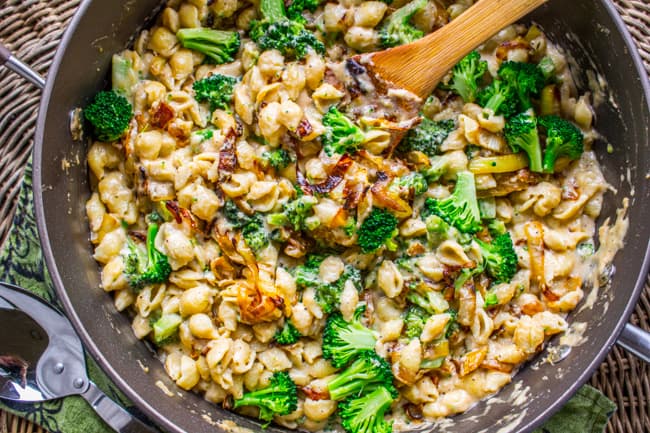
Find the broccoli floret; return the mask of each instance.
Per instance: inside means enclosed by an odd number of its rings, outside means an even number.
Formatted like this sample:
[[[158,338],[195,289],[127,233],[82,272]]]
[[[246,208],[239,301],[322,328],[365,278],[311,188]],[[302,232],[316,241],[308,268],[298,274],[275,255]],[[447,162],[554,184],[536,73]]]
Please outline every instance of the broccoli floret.
[[[545,79],[541,70],[534,64],[511,61],[506,61],[501,64],[497,75],[513,88],[519,100],[518,105],[518,112],[525,111],[531,107],[531,97],[539,95],[545,83]]]
[[[439,121],[434,121],[425,117],[418,126],[410,130],[408,134],[398,147],[399,152],[419,151],[431,158],[438,154],[440,146],[446,140],[448,136],[456,127],[455,122],[451,119]]]
[[[159,346],[162,346],[177,334],[178,328],[182,322],[181,316],[177,314],[167,314],[162,316],[153,323],[152,327],[154,335],[154,343]]]
[[[354,153],[358,150],[358,146],[364,141],[365,135],[361,129],[357,126],[333,105],[323,117],[322,122],[326,132],[321,137],[324,151],[328,155]]]
[[[224,215],[230,224],[235,228],[242,228],[252,222],[255,218],[254,216],[250,216],[241,211],[239,207],[231,200],[227,200],[224,205],[223,210]]]
[[[506,233],[495,237],[490,244],[479,239],[475,239],[480,248],[485,263],[485,267],[489,275],[493,277],[496,283],[506,283],[510,281],[516,272],[518,260],[510,234]]]
[[[481,221],[476,194],[474,175],[468,171],[462,171],[457,174],[457,181],[453,192],[449,197],[442,199],[427,198],[422,213],[423,216],[436,215],[463,233],[475,233],[481,230]]]
[[[92,101],[83,111],[84,117],[91,127],[93,137],[100,141],[107,142],[115,141],[120,139],[126,131],[133,116],[132,106],[127,99],[114,91],[110,90],[97,93]]]
[[[301,23],[305,23],[306,21],[302,14],[303,10],[308,10],[314,12],[321,2],[321,0],[292,0],[290,4],[286,7],[286,14],[289,19],[293,21]]]
[[[287,150],[283,149],[275,149],[271,151],[264,152],[262,156],[266,163],[271,166],[277,170],[282,170],[289,166],[294,161],[291,155]]]
[[[397,391],[392,383],[393,377],[390,364],[382,358],[377,355],[372,349],[360,352],[354,361],[343,371],[327,383],[328,388],[331,399],[339,401],[351,396],[356,397],[376,387],[384,387],[395,397],[397,397]]]
[[[271,378],[269,386],[265,388],[251,392],[245,393],[241,399],[235,400],[234,408],[238,408],[242,406],[255,406],[259,407],[259,419],[268,422],[265,426],[269,424],[275,415],[287,415],[297,409],[297,388],[287,372],[275,372]]]
[[[268,245],[269,241],[269,234],[266,229],[261,214],[255,214],[250,216],[241,211],[237,205],[229,199],[224,203],[223,214],[231,225],[235,228],[241,229],[242,235],[249,248],[256,252]]]
[[[201,141],[203,141],[211,139],[214,137],[214,130],[212,129],[202,129],[204,130],[199,130],[194,132],[193,134],[194,134],[199,137],[200,137]]]
[[[534,172],[543,172],[541,146],[537,126],[537,120],[532,110],[528,110],[527,112],[521,113],[511,118],[506,124],[504,130],[504,134],[512,150],[516,152],[523,150],[528,155],[529,161],[529,169]]]
[[[452,77],[447,87],[462,97],[465,102],[473,102],[476,98],[479,86],[479,82],[487,70],[487,62],[482,60],[478,51],[473,51],[462,59],[452,70]]]
[[[137,290],[149,284],[162,283],[166,282],[171,272],[171,267],[168,258],[155,247],[155,239],[159,230],[159,226],[155,223],[149,224],[146,242],[146,255],[129,239],[128,244],[129,252],[125,260],[125,274],[130,287]]]
[[[418,338],[421,334],[423,330],[425,324],[427,320],[430,315],[423,309],[415,305],[412,305],[408,307],[405,317],[404,316],[405,333],[408,338]]]
[[[356,310],[351,322],[346,322],[342,317],[341,313],[337,312],[328,317],[323,333],[323,342],[322,346],[323,358],[328,359],[334,367],[340,368],[348,364],[350,360],[364,350],[374,350],[377,340],[375,333],[371,330],[362,325],[360,319],[366,307],[361,307]]]
[[[267,222],[276,226],[289,226],[296,231],[307,229],[312,230],[316,228],[320,225],[320,221],[313,214],[313,207],[318,201],[315,197],[304,195],[283,205],[283,212],[271,214],[267,217]]]
[[[341,294],[347,281],[350,280],[351,282],[357,290],[361,290],[361,275],[359,270],[350,265],[346,265],[343,273],[341,276],[336,282],[327,284],[322,283],[316,287],[316,300],[325,313],[329,314],[339,308]]]
[[[454,282],[454,288],[457,290],[466,284],[466,282],[472,279],[476,276],[484,272],[485,268],[483,262],[477,264],[474,268],[463,268],[459,274]]]
[[[500,79],[494,79],[492,83],[480,91],[477,96],[477,103],[484,108],[489,109],[496,114],[501,114],[508,118],[518,113],[518,100],[516,91],[511,85]]]
[[[289,19],[286,14],[283,0],[261,0],[260,5],[260,10],[263,20],[259,21],[253,21],[251,24],[250,37],[259,45],[262,50],[276,49],[288,56],[294,56],[298,59],[305,57],[310,50],[322,54],[325,50],[324,44],[316,38],[314,34],[305,29],[303,23],[298,21]]]
[[[193,88],[195,95],[195,99],[199,102],[207,102],[211,111],[218,109],[229,110],[235,85],[237,82],[237,78],[219,74],[215,74],[193,83]]]
[[[494,306],[498,305],[499,303],[498,297],[495,292],[489,290],[486,294],[484,302],[484,307],[488,308]]]
[[[269,235],[264,225],[262,217],[257,213],[251,220],[251,221],[242,228],[242,235],[249,248],[256,252],[267,246],[269,242]]]
[[[370,253],[374,252],[384,245],[386,245],[387,249],[393,251],[398,248],[393,239],[398,234],[397,226],[398,220],[392,213],[387,210],[378,208],[373,208],[369,215],[363,221],[358,231],[358,243],[363,253]]]
[[[546,131],[546,145],[544,153],[543,166],[544,171],[550,173],[554,172],[554,166],[558,157],[565,156],[573,160],[579,158],[584,150],[584,137],[581,131],[572,123],[557,116],[546,116],[539,118],[538,122]]]
[[[378,387],[374,391],[359,398],[353,398],[345,400],[339,404],[339,415],[341,418],[341,424],[347,433],[392,433],[392,422],[387,422],[384,417],[385,412],[389,409],[393,401],[393,397],[387,389],[382,387]]]
[[[502,220],[497,219],[493,219],[489,221],[488,220],[487,226],[490,234],[494,237],[504,234],[507,232],[505,224]]]
[[[413,15],[424,8],[427,4],[427,0],[413,0],[395,11],[388,17],[379,32],[380,41],[382,46],[387,48],[412,42],[422,37],[424,33],[409,23]]]
[[[294,268],[293,275],[296,281],[296,284],[300,287],[315,287],[321,283],[319,276],[319,269],[321,264],[325,257],[321,255],[311,254],[313,255],[308,256],[304,264]]]
[[[301,336],[301,334],[289,320],[286,320],[284,326],[279,330],[275,333],[274,340],[279,344],[284,345],[288,345],[293,344],[297,342]]]
[[[323,282],[319,277],[319,269],[321,264],[325,257],[320,255],[310,255],[303,265],[296,267],[293,272],[296,283],[299,287],[310,287],[315,288],[317,301],[325,313],[329,314],[337,309],[340,301],[340,296],[347,281],[350,280],[357,290],[361,290],[361,278],[360,271],[351,265],[346,265],[342,274],[337,281],[330,283]]]
[[[412,304],[418,307],[430,315],[443,313],[449,309],[449,303],[445,300],[444,295],[440,292],[434,291],[427,287],[426,289],[421,288],[421,285],[417,285],[409,290],[407,296],[407,300]]]
[[[424,175],[420,173],[415,172],[411,172],[411,173],[396,179],[391,183],[391,188],[401,189],[405,189],[411,192],[416,196],[418,196],[422,194],[428,190],[428,184],[426,179]]]
[[[182,46],[189,49],[205,54],[210,60],[217,64],[232,62],[240,47],[240,38],[239,33],[232,31],[224,31],[205,28],[185,28],[177,31],[176,35]]]
[[[537,65],[541,72],[547,82],[551,82],[555,81],[556,68],[552,58],[547,56],[541,59]]]

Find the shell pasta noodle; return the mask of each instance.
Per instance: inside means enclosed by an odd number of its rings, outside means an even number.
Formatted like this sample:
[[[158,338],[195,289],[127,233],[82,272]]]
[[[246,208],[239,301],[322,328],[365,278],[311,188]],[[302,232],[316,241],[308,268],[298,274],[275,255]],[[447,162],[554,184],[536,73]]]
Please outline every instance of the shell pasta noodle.
[[[93,191],[86,206],[94,257],[101,267],[101,286],[114,297],[116,309],[130,315],[135,336],[153,342],[170,378],[181,388],[239,413],[294,429],[362,433],[398,431],[466,411],[510,382],[519,366],[540,352],[550,337],[568,330],[567,316],[588,292],[598,254],[595,244],[598,218],[608,186],[591,146],[597,137],[589,93],[578,93],[565,55],[537,26],[511,25],[462,60],[426,100],[375,81],[354,55],[414,41],[454,19],[472,4],[472,0],[317,1],[170,0],[153,26],[137,35],[132,48],[113,54],[112,89],[99,93],[84,111],[92,139],[86,153]]]

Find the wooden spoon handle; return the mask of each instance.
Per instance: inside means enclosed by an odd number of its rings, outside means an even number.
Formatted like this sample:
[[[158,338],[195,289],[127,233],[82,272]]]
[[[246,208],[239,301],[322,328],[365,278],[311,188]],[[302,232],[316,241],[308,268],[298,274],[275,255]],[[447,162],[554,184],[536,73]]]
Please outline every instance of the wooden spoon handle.
[[[472,50],[505,27],[515,22],[547,1],[548,0],[480,0],[461,15],[440,29],[413,43],[374,53],[372,59],[374,65],[372,69],[384,79],[423,97],[431,92],[449,69]]]

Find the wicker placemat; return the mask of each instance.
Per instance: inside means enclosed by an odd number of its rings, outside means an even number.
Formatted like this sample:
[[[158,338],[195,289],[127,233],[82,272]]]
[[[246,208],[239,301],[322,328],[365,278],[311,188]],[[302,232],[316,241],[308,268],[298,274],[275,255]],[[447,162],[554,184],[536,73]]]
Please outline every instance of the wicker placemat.
[[[7,236],[16,202],[23,170],[31,149],[40,92],[4,69],[0,70],[0,247]],[[63,32],[79,3],[79,0],[0,0],[0,40],[5,44],[20,58],[45,76]],[[650,432],[650,366],[615,346],[611,352],[591,379],[591,385],[599,389],[618,405],[618,409],[608,424],[607,433],[637,433]],[[615,0],[616,6],[635,39],[647,70],[650,75],[650,0]],[[24,420],[0,411],[0,433],[46,433],[39,427]],[[630,321],[650,332],[650,279]]]

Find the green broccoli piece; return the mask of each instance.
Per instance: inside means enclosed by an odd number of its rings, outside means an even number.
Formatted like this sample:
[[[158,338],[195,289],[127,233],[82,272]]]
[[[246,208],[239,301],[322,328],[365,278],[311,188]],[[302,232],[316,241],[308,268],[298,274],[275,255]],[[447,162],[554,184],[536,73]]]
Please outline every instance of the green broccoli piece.
[[[242,235],[249,248],[256,252],[266,247],[269,243],[269,234],[266,229],[262,217],[257,213],[251,220],[251,221],[242,228]]]
[[[167,314],[162,316],[152,324],[153,334],[154,342],[157,346],[163,346],[172,338],[177,335],[178,328],[182,322],[181,316],[177,314]]]
[[[490,244],[479,239],[475,239],[480,248],[485,263],[485,267],[489,275],[493,277],[496,283],[506,283],[510,281],[516,272],[518,260],[510,234],[506,233],[498,236],[493,239]]]
[[[302,288],[309,287],[315,288],[317,301],[325,313],[329,314],[338,309],[339,301],[345,284],[349,279],[359,291],[361,288],[361,278],[360,271],[351,265],[346,265],[342,274],[337,281],[330,283],[325,283],[319,279],[319,269],[321,264],[325,257],[321,255],[310,255],[306,260],[304,264],[295,268],[293,272],[293,275],[297,285]]]
[[[371,330],[362,325],[360,319],[366,307],[359,307],[355,312],[351,322],[346,322],[342,317],[341,313],[337,312],[328,317],[323,333],[323,341],[322,346],[323,358],[329,360],[334,367],[340,368],[346,365],[357,355],[364,350],[374,350],[377,340],[375,333]]]
[[[425,33],[409,23],[414,14],[423,9],[427,5],[427,0],[413,0],[395,11],[388,17],[379,32],[379,36],[381,45],[386,48],[409,43],[421,38]]]
[[[278,344],[285,345],[289,345],[293,344],[297,342],[301,336],[299,332],[292,323],[288,320],[286,320],[283,327],[275,333],[274,339]]]
[[[325,258],[325,256],[313,254],[307,257],[304,264],[294,268],[293,275],[296,281],[296,284],[300,287],[315,287],[322,283],[319,277],[319,269],[322,262]]]
[[[265,162],[277,170],[282,170],[289,166],[294,161],[291,155],[287,150],[283,149],[275,149],[271,151],[264,152],[262,156]]]
[[[346,265],[343,273],[341,276],[336,282],[327,284],[322,283],[316,286],[316,299],[319,304],[325,313],[329,314],[339,308],[341,294],[347,281],[350,280],[357,290],[361,290],[361,275],[359,270],[350,265]]]
[[[431,158],[438,154],[440,146],[446,140],[448,136],[456,127],[455,122],[451,119],[439,121],[434,121],[424,117],[419,125],[409,131],[408,135],[400,143],[397,150],[404,153],[411,151],[419,151]]]
[[[168,258],[155,247],[155,239],[159,230],[159,226],[155,223],[149,224],[146,242],[146,256],[129,238],[128,243],[129,252],[125,260],[125,274],[128,282],[131,288],[138,290],[147,285],[166,282],[171,272],[171,267]]]
[[[539,118],[538,122],[546,131],[546,145],[544,153],[543,166],[544,171],[550,173],[554,172],[554,166],[558,157],[565,156],[573,160],[578,159],[584,151],[584,137],[581,131],[572,123],[557,116],[546,116]]]
[[[379,356],[372,350],[360,351],[354,362],[343,371],[327,383],[330,398],[334,400],[339,401],[351,396],[356,397],[361,395],[366,391],[379,387],[385,388],[391,393],[393,397],[397,397],[397,391],[392,383],[393,377],[390,364],[385,360]]]
[[[495,114],[499,114],[503,115],[507,118],[511,117],[518,113],[518,100],[516,91],[511,85],[500,79],[494,79],[491,84],[481,90],[477,96],[477,103],[484,108],[492,110]]]
[[[125,97],[112,90],[98,92],[89,105],[83,111],[85,120],[90,124],[93,137],[104,142],[110,142],[118,140],[123,136],[128,127],[133,115],[132,106]]]
[[[490,234],[494,237],[505,234],[507,231],[505,224],[502,220],[497,219],[493,219],[489,221],[488,220],[487,227],[488,229]]]
[[[473,279],[475,276],[479,275],[485,271],[484,263],[482,262],[477,264],[474,268],[463,268],[459,274],[454,282],[454,288],[457,290],[463,286],[469,281]]]
[[[304,195],[284,204],[282,212],[268,215],[266,220],[271,224],[277,226],[288,226],[292,228],[296,231],[307,229],[312,230],[318,227],[321,222],[313,214],[313,207],[318,201],[315,197]]]
[[[428,184],[426,179],[424,175],[420,173],[412,172],[408,174],[399,178],[394,179],[391,184],[391,188],[403,189],[402,188],[409,190],[416,196],[418,196],[424,193],[428,190]]]
[[[499,301],[497,296],[495,292],[491,291],[488,291],[485,298],[484,303],[484,307],[488,308],[491,307],[495,306],[499,304]]]
[[[234,87],[238,80],[236,78],[219,74],[215,74],[206,78],[194,82],[193,87],[195,94],[195,99],[199,102],[207,102],[211,111],[218,109],[229,110],[230,105],[232,98]]]
[[[304,24],[298,20],[291,20],[286,14],[283,0],[260,0],[260,12],[263,18],[261,21],[252,21],[249,36],[259,45],[262,50],[277,49],[287,56],[293,56],[298,59],[302,59],[312,50],[320,54],[324,53],[325,47],[323,43],[316,38],[314,34],[305,29]]]
[[[297,389],[295,384],[287,372],[275,372],[271,378],[269,386],[265,388],[250,392],[244,394],[241,399],[235,400],[234,405],[234,409],[244,406],[255,406],[259,407],[259,419],[266,422],[265,427],[269,425],[275,415],[287,415],[296,410],[297,406]]]
[[[214,130],[212,129],[202,129],[204,130],[199,130],[194,132],[193,134],[194,134],[199,137],[200,137],[201,141],[203,141],[211,139],[214,137]]]
[[[452,70],[452,77],[447,87],[454,92],[461,96],[465,102],[473,102],[476,98],[479,86],[479,82],[482,78],[487,70],[487,62],[482,60],[478,51],[473,51],[462,59]]]
[[[529,161],[529,167],[531,171],[540,173],[543,171],[541,146],[537,126],[537,120],[532,110],[528,110],[527,112],[521,113],[511,118],[506,124],[504,130],[504,134],[512,150],[516,152],[523,150],[528,155]]]
[[[511,61],[507,61],[502,63],[498,71],[498,76],[513,88],[519,100],[518,105],[518,112],[524,112],[532,106],[531,97],[539,95],[545,83],[545,79],[541,70],[534,64]]]
[[[404,319],[405,333],[408,338],[418,338],[421,334],[423,330],[425,324],[427,320],[430,315],[422,308],[415,305],[410,305],[407,310]]]
[[[326,132],[321,137],[324,151],[329,156],[336,154],[351,154],[357,151],[359,146],[365,140],[365,135],[361,129],[357,126],[333,105],[323,116],[322,122]]]
[[[444,220],[440,217],[436,215],[421,215],[425,222],[427,230],[427,238],[430,244],[434,245],[438,245],[444,241],[451,238],[457,237],[458,231],[452,227]]]
[[[223,214],[231,225],[235,228],[241,229],[242,235],[249,248],[256,252],[268,245],[269,241],[269,234],[264,225],[263,217],[259,214],[255,214],[250,216],[241,211],[237,205],[232,200],[227,200],[224,205],[223,210]]]
[[[437,215],[449,224],[453,226],[463,233],[475,233],[481,230],[481,221],[476,194],[474,175],[468,171],[463,171],[458,173],[457,180],[453,193],[448,197],[443,199],[426,198],[422,214],[425,218],[431,215]]]
[[[302,23],[306,23],[306,19],[303,17],[302,12],[307,9],[313,13],[320,4],[322,0],[292,0],[290,4],[286,7],[286,14],[289,20],[296,22]]]
[[[547,82],[551,82],[555,81],[556,75],[556,68],[552,58],[547,56],[541,59],[537,65],[542,74]]]
[[[449,303],[445,300],[444,295],[440,292],[429,289],[431,288],[422,289],[420,284],[411,288],[407,294],[407,300],[412,304],[418,307],[430,315],[444,313],[449,309]]]
[[[231,200],[226,200],[223,209],[223,213],[226,218],[231,225],[235,228],[241,228],[248,224],[252,221],[253,217],[246,214]]]
[[[397,248],[394,239],[398,232],[397,228],[398,220],[394,215],[387,210],[378,208],[373,208],[369,215],[363,221],[358,231],[358,243],[363,253],[370,253],[374,252],[384,245],[391,251],[395,251]]]
[[[211,61],[217,64],[232,62],[240,47],[240,37],[238,32],[232,31],[224,31],[207,28],[184,28],[177,31],[176,35],[182,46],[189,49],[205,54]]]
[[[339,403],[339,415],[341,419],[341,424],[347,433],[392,433],[392,422],[387,422],[384,417],[385,412],[389,409],[394,399],[389,390],[383,387],[378,387],[374,391],[359,398],[351,398]]]

